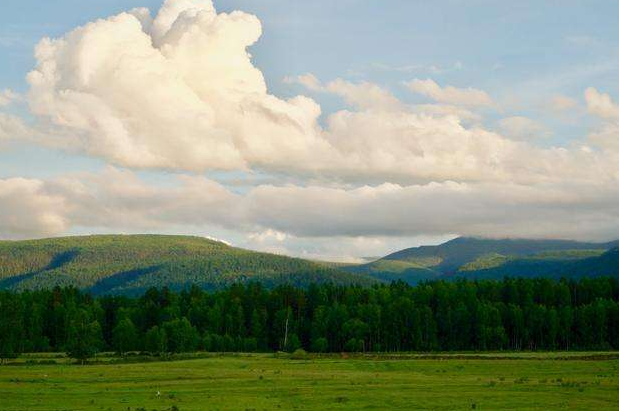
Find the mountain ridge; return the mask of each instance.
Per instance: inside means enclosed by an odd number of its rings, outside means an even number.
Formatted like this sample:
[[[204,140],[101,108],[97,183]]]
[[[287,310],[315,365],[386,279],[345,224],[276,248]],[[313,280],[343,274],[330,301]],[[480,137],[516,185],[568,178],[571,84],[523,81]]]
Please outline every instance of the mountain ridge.
[[[192,236],[139,235],[107,235],[75,236],[19,241],[0,241],[0,289],[20,290],[25,289],[50,288],[56,286],[72,286],[90,291],[95,294],[107,293],[116,294],[139,293],[151,287],[167,286],[174,289],[197,285],[206,289],[218,289],[235,282],[259,281],[270,287],[282,284],[307,285],[311,283],[332,282],[338,284],[370,284],[376,281],[366,276],[344,272],[327,265],[296,258],[247,250],[230,246],[222,242],[202,237]]]
[[[343,267],[345,271],[361,273],[380,279],[401,280],[412,283],[430,279],[447,279],[455,277],[478,278],[500,278],[506,275],[513,276],[529,276],[530,271],[541,276],[556,276],[558,272],[571,276],[581,276],[586,267],[579,266],[575,261],[600,258],[606,252],[619,246],[619,240],[598,243],[569,240],[539,239],[500,239],[469,237],[459,237],[438,245],[413,247],[391,253],[373,262],[352,267]],[[619,275],[619,262],[616,270],[608,270],[614,275]],[[586,264],[598,264],[593,260],[587,260]]]
[[[98,294],[139,294],[149,288],[166,286],[173,289],[180,289],[195,285],[205,289],[219,289],[236,282],[244,283],[258,281],[269,287],[287,284],[302,286],[326,282],[343,285],[357,284],[366,285],[400,280],[412,284],[427,280],[478,279],[499,279],[506,276],[523,277],[573,278],[605,275],[619,277],[619,241],[597,243],[566,240],[490,239],[468,237],[460,237],[438,245],[406,248],[366,264],[353,265],[314,261],[236,248],[223,242],[204,237],[142,234],[126,235],[101,235],[76,236],[17,241],[0,241],[0,290],[20,290],[71,286]]]

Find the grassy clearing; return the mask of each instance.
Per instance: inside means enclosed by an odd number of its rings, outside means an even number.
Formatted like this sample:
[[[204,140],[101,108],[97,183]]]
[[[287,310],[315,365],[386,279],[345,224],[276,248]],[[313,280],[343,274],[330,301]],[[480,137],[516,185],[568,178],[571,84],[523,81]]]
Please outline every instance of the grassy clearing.
[[[472,354],[448,355],[430,358],[421,356],[401,358],[332,356],[305,360],[297,360],[269,355],[206,356],[198,359],[161,362],[102,364],[83,366],[70,365],[66,359],[53,356],[21,358],[18,365],[0,367],[0,410],[182,410],[373,410],[385,409],[454,410],[512,410],[614,410],[619,409],[619,361],[614,353],[534,353],[521,355],[505,354],[505,360],[494,354],[482,359]],[[57,361],[55,365],[27,365],[26,361],[45,359]]]

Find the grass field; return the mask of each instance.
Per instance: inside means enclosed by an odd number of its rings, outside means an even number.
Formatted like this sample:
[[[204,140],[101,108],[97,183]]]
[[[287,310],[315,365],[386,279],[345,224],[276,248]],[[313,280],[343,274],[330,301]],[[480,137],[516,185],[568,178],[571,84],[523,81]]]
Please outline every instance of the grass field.
[[[25,357],[13,364],[0,367],[0,410],[181,410],[471,410],[619,410],[619,360],[616,354],[592,353],[533,354],[524,354],[385,357],[332,357],[297,360],[271,355],[212,356],[196,359],[160,362],[114,363],[80,366],[61,358],[56,365],[31,364],[46,358]]]

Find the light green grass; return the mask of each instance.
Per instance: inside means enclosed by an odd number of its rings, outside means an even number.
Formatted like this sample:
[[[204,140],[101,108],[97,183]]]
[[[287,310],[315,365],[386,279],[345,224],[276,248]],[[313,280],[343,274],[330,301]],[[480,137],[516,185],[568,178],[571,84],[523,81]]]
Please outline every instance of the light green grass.
[[[580,354],[507,355],[515,359],[465,359],[446,356],[442,359],[397,359],[332,357],[298,361],[266,355],[213,357],[182,361],[78,366],[66,364],[52,365],[17,365],[0,367],[0,410],[135,410],[142,407],[150,411],[171,409],[175,405],[180,411],[196,410],[469,410],[473,408],[480,410],[619,410],[619,360],[597,355],[600,360],[583,360]]]

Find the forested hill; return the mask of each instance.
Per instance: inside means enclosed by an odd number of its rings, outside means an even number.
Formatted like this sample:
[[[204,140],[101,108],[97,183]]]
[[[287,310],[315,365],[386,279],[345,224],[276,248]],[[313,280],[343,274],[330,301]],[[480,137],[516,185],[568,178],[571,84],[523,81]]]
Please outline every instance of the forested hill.
[[[120,294],[139,295],[149,288],[166,286],[176,291],[194,285],[207,290],[220,289],[234,283],[257,281],[268,287],[286,284],[304,287],[314,283],[355,284],[364,285],[401,280],[413,285],[422,280],[451,279],[463,277],[469,279],[501,279],[506,276],[517,277],[575,278],[601,276],[619,277],[619,248],[619,243],[582,243],[570,241],[536,240],[495,240],[468,238],[459,238],[437,246],[426,246],[403,250],[368,264],[349,266],[316,262],[235,248],[223,243],[200,237],[153,235],[100,235],[23,241],[0,241],[0,290],[48,289],[57,286],[72,286],[97,294]]]
[[[343,272],[327,265],[305,260],[235,248],[220,242],[199,237],[150,235],[99,235],[95,236],[69,237],[23,241],[0,241],[0,289],[17,290],[51,288],[55,286],[73,286],[98,294],[140,294],[148,288],[167,286],[172,289],[182,289],[194,284],[205,289],[218,289],[237,282],[259,281],[268,287],[283,284],[303,286],[313,283],[331,282],[337,284],[369,284],[375,281],[367,277]]]
[[[561,240],[487,239],[461,237],[436,246],[423,246],[402,250],[367,264],[343,268],[347,271],[366,274],[383,280],[402,280],[412,284],[429,279],[462,277],[471,278],[501,279],[505,276],[530,277],[573,278],[604,275],[619,277],[619,254],[615,251],[619,245],[619,241],[604,243],[591,243]]]

